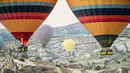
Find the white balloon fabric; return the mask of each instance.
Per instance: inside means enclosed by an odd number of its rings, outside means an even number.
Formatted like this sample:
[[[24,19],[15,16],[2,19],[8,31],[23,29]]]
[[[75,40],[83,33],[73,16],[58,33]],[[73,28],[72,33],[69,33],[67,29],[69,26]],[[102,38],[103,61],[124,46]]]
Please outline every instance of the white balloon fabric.
[[[46,46],[46,44],[50,41],[53,36],[54,31],[52,27],[48,25],[43,24],[43,26],[42,24],[34,34],[34,38],[35,36],[36,38],[42,45],[42,46]]]

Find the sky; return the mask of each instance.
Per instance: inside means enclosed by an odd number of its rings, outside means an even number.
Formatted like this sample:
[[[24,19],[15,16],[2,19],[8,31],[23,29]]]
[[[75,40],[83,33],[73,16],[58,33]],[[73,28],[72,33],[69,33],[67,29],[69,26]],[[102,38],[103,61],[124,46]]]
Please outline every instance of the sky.
[[[58,1],[55,7],[48,17],[43,23],[43,24],[47,24],[53,27],[59,27],[68,25],[74,23],[78,22],[77,18],[76,18],[70,9],[67,3],[66,4],[66,0],[58,0]],[[0,23],[0,28],[5,28],[1,25]],[[130,24],[126,27],[129,27],[130,29]]]

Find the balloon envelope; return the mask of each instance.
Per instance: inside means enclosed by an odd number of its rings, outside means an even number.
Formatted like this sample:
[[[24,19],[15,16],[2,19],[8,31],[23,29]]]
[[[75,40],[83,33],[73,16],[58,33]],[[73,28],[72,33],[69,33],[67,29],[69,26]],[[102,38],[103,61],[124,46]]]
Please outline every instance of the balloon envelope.
[[[9,30],[16,39],[21,40],[22,43],[25,44],[26,44],[30,37],[33,33],[41,24],[47,17],[50,13],[54,7],[57,1],[58,0],[0,0],[0,20],[3,25]]]
[[[63,45],[64,49],[66,49],[66,50],[71,52],[75,46],[75,41],[71,39],[66,39],[68,40],[64,40]]]
[[[43,45],[41,46],[44,46],[50,41],[53,36],[54,31],[52,27],[48,25],[42,24],[44,25],[41,25],[38,29],[34,34],[34,35],[38,41],[41,41],[39,42]]]
[[[68,3],[71,9],[75,15],[83,25],[96,39],[100,44],[103,47],[110,47],[115,40],[121,32],[128,24],[130,21],[130,0],[67,0]]]

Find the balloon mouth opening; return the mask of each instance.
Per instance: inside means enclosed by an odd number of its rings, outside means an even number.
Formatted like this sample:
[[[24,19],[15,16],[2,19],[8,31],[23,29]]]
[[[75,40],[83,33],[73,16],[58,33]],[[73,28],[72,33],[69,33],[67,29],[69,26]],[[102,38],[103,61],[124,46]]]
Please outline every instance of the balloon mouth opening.
[[[22,45],[18,47],[18,52],[27,52],[28,51],[28,47],[26,45]]]
[[[26,45],[30,37],[32,36],[33,32],[11,32],[12,35],[24,45]]]
[[[20,41],[22,45],[27,45],[28,42],[28,38],[15,38]]]
[[[28,44],[28,39],[26,39],[20,38],[20,42],[23,43],[21,44],[26,46],[27,42]]]

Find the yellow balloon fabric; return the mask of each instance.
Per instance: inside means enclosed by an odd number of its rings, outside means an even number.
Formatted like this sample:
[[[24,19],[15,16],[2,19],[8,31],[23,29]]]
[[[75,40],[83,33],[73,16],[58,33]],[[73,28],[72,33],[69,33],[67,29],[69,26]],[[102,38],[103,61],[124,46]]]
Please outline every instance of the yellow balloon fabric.
[[[70,52],[72,51],[75,46],[75,41],[71,39],[66,39],[68,40],[64,40],[63,45],[64,49],[65,49]]]

